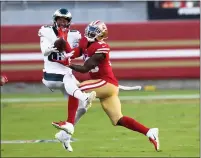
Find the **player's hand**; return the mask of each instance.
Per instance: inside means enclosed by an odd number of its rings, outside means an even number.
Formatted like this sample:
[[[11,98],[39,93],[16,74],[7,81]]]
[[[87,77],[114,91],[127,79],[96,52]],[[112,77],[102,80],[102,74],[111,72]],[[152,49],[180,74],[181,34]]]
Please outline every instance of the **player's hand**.
[[[74,51],[69,52],[71,53],[65,53],[64,56],[66,58],[70,58],[74,55]]]
[[[56,49],[58,48],[54,47],[54,45],[52,45],[46,49],[44,53],[44,56],[48,56],[49,55],[53,52],[59,53],[58,52],[60,51]]]
[[[59,60],[53,59],[53,61],[61,64],[65,66],[69,66],[70,64],[71,58],[70,58],[73,54],[75,52],[69,52],[71,53],[66,53],[62,54],[62,60]]]
[[[1,81],[0,86],[2,86],[8,82],[8,80],[6,76],[4,75],[1,76]]]

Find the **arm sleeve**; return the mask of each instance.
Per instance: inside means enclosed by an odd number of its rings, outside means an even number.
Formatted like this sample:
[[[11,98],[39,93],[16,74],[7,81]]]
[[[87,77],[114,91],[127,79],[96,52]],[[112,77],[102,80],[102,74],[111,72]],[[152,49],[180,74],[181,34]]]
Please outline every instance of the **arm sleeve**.
[[[52,46],[52,40],[51,42],[48,38],[48,33],[46,29],[45,29],[43,25],[39,30],[38,33],[39,38],[40,36],[40,47],[41,51],[44,56],[47,56],[49,52],[48,53],[48,49]]]
[[[44,37],[40,37],[40,45],[41,51],[44,56],[47,56],[48,52],[47,49],[49,49],[50,48],[52,44],[48,39]]]
[[[72,48],[75,48],[79,46],[80,38],[81,40],[81,34],[78,30],[75,35],[75,40],[73,41]]]
[[[80,48],[78,47],[76,48],[73,49],[74,52],[72,57],[71,55],[71,59],[74,59],[79,57],[82,56],[82,53]]]

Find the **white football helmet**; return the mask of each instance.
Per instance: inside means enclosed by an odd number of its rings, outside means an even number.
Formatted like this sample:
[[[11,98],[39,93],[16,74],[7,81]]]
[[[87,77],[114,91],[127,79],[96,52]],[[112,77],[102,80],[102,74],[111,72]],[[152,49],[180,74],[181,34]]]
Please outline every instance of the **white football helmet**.
[[[57,10],[56,10],[54,14],[53,15],[53,20],[54,24],[56,27],[57,28],[61,27],[65,28],[69,28],[72,20],[72,16],[70,12],[66,9],[65,8],[61,8]],[[58,23],[57,20],[59,18],[63,18],[67,20],[67,23],[61,24],[63,23]]]

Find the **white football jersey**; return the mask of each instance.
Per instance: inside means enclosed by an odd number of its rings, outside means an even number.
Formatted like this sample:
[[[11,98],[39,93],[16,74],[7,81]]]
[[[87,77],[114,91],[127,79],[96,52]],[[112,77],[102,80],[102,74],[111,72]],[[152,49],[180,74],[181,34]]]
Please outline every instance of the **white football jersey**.
[[[52,46],[54,43],[58,38],[55,33],[53,26],[42,26],[39,30],[38,34],[40,37],[40,45],[41,51],[43,55],[44,61],[44,67],[43,71],[49,73],[61,74],[72,73],[72,70],[69,68],[63,65],[56,62],[52,62],[50,59],[50,55],[48,56],[44,56],[44,53],[47,48]],[[68,35],[66,40],[67,40],[71,47],[72,48],[78,47],[79,41],[81,39],[81,35],[79,31],[75,30],[69,30]],[[63,58],[62,53],[64,53],[65,52],[61,52],[57,53],[54,53],[54,58],[58,59],[58,58],[62,59]]]

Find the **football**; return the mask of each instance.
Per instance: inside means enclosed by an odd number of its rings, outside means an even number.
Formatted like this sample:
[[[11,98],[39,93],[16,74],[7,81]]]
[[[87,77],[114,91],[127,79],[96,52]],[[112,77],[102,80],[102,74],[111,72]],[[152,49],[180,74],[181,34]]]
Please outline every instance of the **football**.
[[[55,46],[59,52],[61,52],[65,50],[66,48],[66,41],[62,38],[60,38],[56,40],[54,44],[54,48]]]

